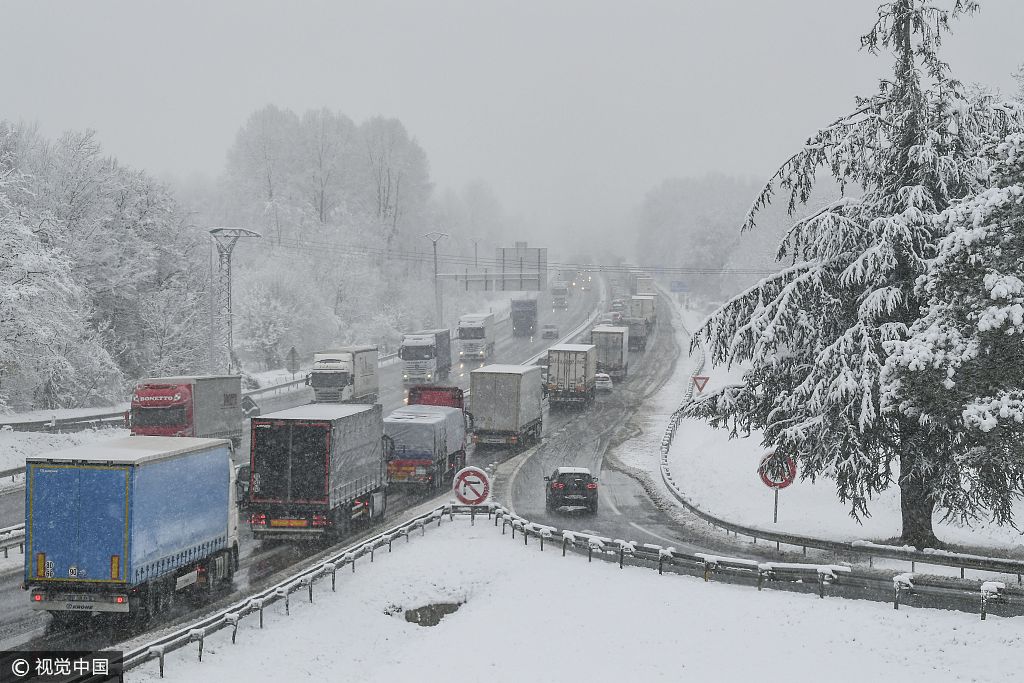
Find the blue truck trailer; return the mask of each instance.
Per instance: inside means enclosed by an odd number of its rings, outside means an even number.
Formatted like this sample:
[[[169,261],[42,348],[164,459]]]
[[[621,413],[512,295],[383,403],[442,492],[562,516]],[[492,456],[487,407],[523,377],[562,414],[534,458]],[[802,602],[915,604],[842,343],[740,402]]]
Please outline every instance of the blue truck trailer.
[[[76,447],[26,459],[26,546],[23,588],[29,590],[32,608],[49,611],[58,618],[97,613],[127,613],[148,617],[170,608],[177,593],[187,590],[213,591],[218,583],[231,581],[238,562],[238,517],[235,502],[235,476],[229,440],[182,437],[131,436]]]

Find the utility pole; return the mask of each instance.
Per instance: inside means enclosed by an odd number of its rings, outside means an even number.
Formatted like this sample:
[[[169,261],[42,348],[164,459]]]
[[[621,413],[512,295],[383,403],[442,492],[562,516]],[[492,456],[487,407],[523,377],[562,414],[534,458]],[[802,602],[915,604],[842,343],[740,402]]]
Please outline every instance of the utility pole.
[[[218,251],[218,268],[215,325],[219,326],[220,358],[221,367],[226,367],[229,374],[238,371],[233,364],[232,278],[231,271],[231,255],[237,240],[243,237],[262,237],[259,233],[248,229],[220,227],[209,230]]]
[[[438,266],[437,245],[440,240],[449,236],[448,234],[434,231],[423,235],[423,237],[431,241],[433,246],[434,268],[434,281],[436,316],[435,324],[439,326],[443,325],[443,306],[440,287]]]
[[[474,269],[479,270],[478,261],[478,243],[483,239],[478,237],[474,237],[470,238],[474,245]]]

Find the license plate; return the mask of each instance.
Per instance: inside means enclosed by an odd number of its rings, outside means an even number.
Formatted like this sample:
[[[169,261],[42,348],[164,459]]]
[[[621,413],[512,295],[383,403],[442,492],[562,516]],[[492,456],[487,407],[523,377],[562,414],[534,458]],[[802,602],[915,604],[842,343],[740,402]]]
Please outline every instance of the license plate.
[[[567,499],[571,499],[575,500],[584,499],[585,497],[584,495],[578,494],[571,494],[566,496]]]
[[[308,526],[308,520],[304,519],[270,519],[270,527],[304,527]]]

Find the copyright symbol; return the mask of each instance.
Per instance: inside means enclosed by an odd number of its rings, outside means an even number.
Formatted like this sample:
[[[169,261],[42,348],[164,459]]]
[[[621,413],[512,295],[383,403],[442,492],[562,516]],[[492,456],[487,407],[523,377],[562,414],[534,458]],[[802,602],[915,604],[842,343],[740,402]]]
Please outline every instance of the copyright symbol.
[[[12,673],[19,677],[23,677],[29,673],[30,668],[29,661],[20,658],[13,661],[11,669]]]

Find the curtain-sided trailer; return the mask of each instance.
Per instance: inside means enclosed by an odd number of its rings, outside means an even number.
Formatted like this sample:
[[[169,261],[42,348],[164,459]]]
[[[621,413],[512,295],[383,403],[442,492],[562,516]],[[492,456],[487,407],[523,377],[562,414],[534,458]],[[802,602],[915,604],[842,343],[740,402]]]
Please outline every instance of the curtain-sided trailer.
[[[155,614],[171,606],[176,593],[187,590],[211,590],[220,582],[230,582],[238,563],[238,523],[230,445],[227,440],[178,437],[132,436],[80,446],[26,459],[26,545],[24,575],[33,608],[53,612],[57,617],[104,612]]]

